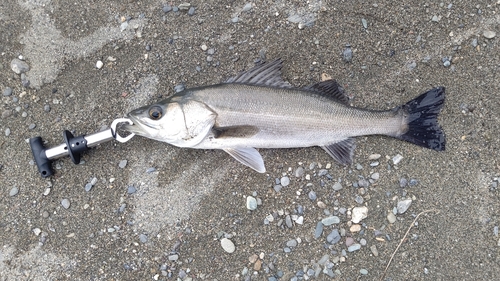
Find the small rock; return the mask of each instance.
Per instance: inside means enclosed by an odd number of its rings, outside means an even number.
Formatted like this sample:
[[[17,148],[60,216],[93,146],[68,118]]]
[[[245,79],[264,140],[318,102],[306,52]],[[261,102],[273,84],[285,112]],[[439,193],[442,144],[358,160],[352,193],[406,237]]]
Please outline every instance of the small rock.
[[[128,161],[126,160],[122,160],[120,161],[118,166],[120,167],[118,168],[122,168],[122,169],[126,167]]]
[[[133,186],[128,186],[127,191],[128,194],[134,194],[136,192],[136,188]]]
[[[165,13],[169,13],[168,12],[172,11],[172,6],[168,4],[166,4],[162,7],[162,11]]]
[[[372,154],[367,158],[370,160],[377,160],[382,156],[379,154]]]
[[[17,74],[19,74],[27,72],[30,70],[29,65],[25,62],[16,58],[11,61],[11,69]]]
[[[303,176],[305,172],[303,167],[299,166],[301,167],[298,167],[295,171],[294,175],[296,176],[294,177],[301,177]]]
[[[42,232],[40,228],[34,228],[33,231],[36,236],[40,235],[41,231]]]
[[[88,192],[92,189],[93,185],[91,183],[87,183],[84,188],[86,192]]]
[[[351,48],[350,45],[347,45],[343,52],[343,58],[345,62],[351,62],[353,58],[353,53]]]
[[[11,133],[11,132],[10,128],[6,128],[5,131],[5,136],[9,136]]]
[[[402,214],[406,212],[410,206],[412,202],[412,200],[410,199],[404,199],[406,200],[402,200],[397,203],[397,210],[399,214]]]
[[[334,191],[338,191],[342,189],[343,188],[341,184],[338,182],[336,182],[332,187]]]
[[[3,92],[3,96],[9,96],[11,95],[13,91],[12,88],[8,87],[6,87]]]
[[[371,251],[374,256],[377,257],[378,255],[378,250],[376,246],[377,245],[372,245],[370,248]]]
[[[363,219],[367,217],[368,208],[365,206],[361,206],[363,207],[357,207],[353,208],[352,212],[352,216],[351,221],[354,223],[358,223]]]
[[[308,194],[309,199],[313,201],[316,200],[317,196],[315,192],[314,191],[310,191]]]
[[[222,238],[220,242],[223,249],[228,253],[233,253],[235,250],[235,246],[233,242],[227,238]]]
[[[333,224],[337,224],[340,223],[340,218],[339,218],[336,216],[332,216],[325,218],[321,220],[321,222],[324,226],[328,226]]]
[[[18,194],[19,190],[17,187],[13,187],[10,191],[9,194],[10,196],[14,196]]]
[[[378,173],[373,173],[371,176],[372,179],[374,180],[378,180],[380,176],[381,175],[377,172]]]
[[[393,212],[388,212],[387,219],[389,222],[390,223],[392,224],[396,222],[396,217]]]
[[[489,30],[485,30],[483,33],[483,36],[488,39],[491,39],[495,37],[496,36],[496,32],[494,31]]]
[[[441,18],[440,16],[434,15],[431,20],[434,22],[439,22]]]
[[[360,274],[365,275],[369,274],[368,273],[368,270],[364,269],[360,269]]]
[[[140,234],[139,237],[140,242],[144,244],[145,243],[148,241],[148,238],[146,234]]]
[[[99,59],[96,63],[96,65],[95,65],[97,69],[101,69],[103,66],[103,62],[100,60]]]
[[[193,16],[195,13],[195,8],[194,7],[190,7],[187,13],[189,16]]]
[[[318,238],[322,235],[323,229],[323,224],[320,220],[320,222],[318,222],[314,232],[314,236],[316,240]]]
[[[287,241],[286,246],[289,247],[296,247],[298,244],[296,240],[294,239]]]
[[[340,241],[341,237],[337,229],[334,229],[327,237],[327,242],[333,245],[334,244],[338,243]]]
[[[147,169],[146,172],[146,173],[150,174],[156,171],[156,168],[152,167],[151,167]]]
[[[36,128],[36,124],[33,123],[29,125],[28,128],[30,130],[32,130]]]
[[[403,156],[399,154],[397,154],[397,155],[392,158],[394,159],[392,159],[394,164],[397,165],[403,158]]]
[[[358,250],[361,249],[361,245],[359,244],[354,244],[348,247],[348,252],[353,252]]]
[[[350,232],[359,232],[361,229],[361,225],[359,224],[353,224],[350,228]]]
[[[246,205],[247,209],[252,210],[252,211],[256,209],[257,207],[257,202],[256,198],[255,198],[252,196],[248,196],[246,199]]]
[[[281,185],[284,187],[288,186],[290,184],[290,180],[289,177],[285,177],[287,176],[283,177],[280,180]]]
[[[252,8],[252,3],[246,3],[242,10],[244,12],[250,11]]]
[[[65,198],[66,199],[62,199],[61,204],[65,209],[68,209],[70,206],[70,202],[69,200]]]
[[[292,228],[293,226],[292,219],[291,221],[291,216],[289,215],[288,214],[285,218],[285,223],[288,228]]]

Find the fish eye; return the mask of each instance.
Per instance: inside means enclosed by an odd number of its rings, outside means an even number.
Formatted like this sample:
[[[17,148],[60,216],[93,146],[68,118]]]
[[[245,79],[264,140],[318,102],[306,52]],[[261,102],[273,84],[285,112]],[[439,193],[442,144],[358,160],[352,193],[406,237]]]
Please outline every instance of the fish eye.
[[[152,106],[149,110],[149,117],[153,120],[159,120],[162,116],[162,112],[163,114],[162,108],[159,106]]]

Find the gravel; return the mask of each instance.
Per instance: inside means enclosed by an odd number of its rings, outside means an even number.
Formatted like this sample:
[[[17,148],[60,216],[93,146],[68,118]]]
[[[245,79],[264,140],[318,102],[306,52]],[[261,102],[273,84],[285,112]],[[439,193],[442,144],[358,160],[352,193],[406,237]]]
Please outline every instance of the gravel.
[[[118,165],[120,169],[121,167],[122,169],[126,167],[128,161],[126,160],[121,160]]]
[[[257,202],[256,198],[255,198],[252,196],[248,196],[246,199],[246,208],[250,210],[252,210],[252,211],[257,209]]]
[[[397,206],[397,212],[400,214],[402,214],[406,212],[410,206],[412,202],[412,200],[410,199],[406,199],[404,200],[398,201]]]
[[[13,91],[12,88],[8,87],[6,87],[3,92],[3,96],[11,96]]]
[[[368,209],[367,207],[363,206],[361,207],[357,207],[353,208],[352,212],[352,216],[351,221],[354,223],[358,223],[363,219],[367,217]]]
[[[286,246],[289,247],[296,247],[298,245],[297,240],[293,239],[288,241],[287,240]]]
[[[333,224],[337,224],[340,223],[340,218],[336,216],[331,216],[326,218],[325,218],[321,220],[321,222],[324,226],[328,226]]]
[[[137,191],[135,187],[131,185],[132,186],[128,186],[127,191],[128,194],[133,194]]]
[[[227,238],[222,238],[221,241],[221,245],[224,251],[228,253],[233,253],[235,250],[235,246],[233,242]]]
[[[323,226],[324,226],[322,222],[321,221],[317,223],[314,233],[314,238],[317,239],[322,235],[323,231]]]
[[[68,209],[70,206],[70,202],[69,200],[65,198],[66,199],[62,199],[61,204],[65,209]]]
[[[358,250],[361,249],[361,245],[359,244],[354,244],[350,246],[349,246],[347,250],[349,252],[353,252]]]
[[[16,58],[11,61],[11,69],[17,74],[28,72],[30,69],[29,65],[25,62],[19,59]]]
[[[9,195],[10,196],[12,196],[10,197],[17,195],[19,191],[20,190],[16,187],[14,187],[10,190]]]
[[[340,184],[342,183],[336,182],[332,187],[334,191],[338,191],[342,189],[344,187]]]
[[[11,132],[10,128],[6,128],[5,131],[5,136],[9,137],[8,136],[12,133]]]
[[[281,185],[284,187],[288,186],[290,184],[290,180],[289,177],[285,177],[287,176],[283,177],[280,180]]]
[[[340,241],[341,237],[337,229],[334,229],[329,235],[328,233],[327,239],[326,237],[328,243],[333,244],[331,245],[338,243]]]
[[[140,234],[139,237],[140,242],[144,244],[145,243],[148,241],[148,238],[146,234]]]
[[[310,191],[308,194],[309,199],[313,201],[317,199],[317,196],[315,192],[314,191]]]

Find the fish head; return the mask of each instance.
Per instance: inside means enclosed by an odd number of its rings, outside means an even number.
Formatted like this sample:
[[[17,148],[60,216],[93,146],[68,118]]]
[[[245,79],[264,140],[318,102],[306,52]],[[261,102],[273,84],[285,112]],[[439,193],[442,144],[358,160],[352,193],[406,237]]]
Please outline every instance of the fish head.
[[[170,143],[174,143],[180,139],[184,138],[187,133],[187,129],[185,125],[184,114],[181,105],[176,102],[160,102],[155,104],[135,109],[128,113],[128,117],[133,123],[132,125],[126,124],[124,125],[124,129],[134,134],[148,138]]]
[[[152,105],[139,108],[128,113],[128,116],[134,125],[124,124],[124,129],[137,135],[160,141],[166,142],[179,147],[194,147],[206,137],[215,124],[216,114],[202,102],[187,100],[180,100],[174,99],[168,99]]]

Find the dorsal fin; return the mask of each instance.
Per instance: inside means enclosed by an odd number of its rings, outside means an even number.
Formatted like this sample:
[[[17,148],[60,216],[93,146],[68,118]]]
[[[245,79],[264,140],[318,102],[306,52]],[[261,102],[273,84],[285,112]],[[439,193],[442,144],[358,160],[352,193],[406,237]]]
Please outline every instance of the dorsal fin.
[[[233,83],[250,84],[267,86],[278,87],[292,87],[289,83],[283,80],[281,76],[281,70],[283,61],[281,59],[277,59],[271,62],[263,63],[259,64],[254,67],[235,76],[228,79],[225,83]]]
[[[349,100],[348,96],[345,95],[341,86],[334,80],[327,80],[309,86],[304,89],[311,90],[312,90],[326,97],[334,99],[344,104],[349,105]]]

